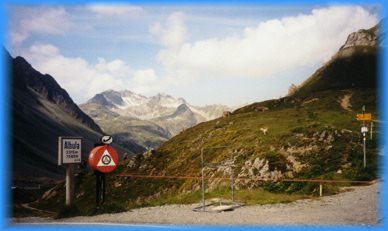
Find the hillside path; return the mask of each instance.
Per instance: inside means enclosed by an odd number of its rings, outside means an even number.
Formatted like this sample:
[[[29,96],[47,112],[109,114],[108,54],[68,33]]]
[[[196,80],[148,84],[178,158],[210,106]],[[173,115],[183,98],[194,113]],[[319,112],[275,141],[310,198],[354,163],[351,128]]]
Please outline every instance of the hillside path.
[[[350,99],[352,96],[352,94],[349,94],[345,95],[342,99],[341,97],[341,101],[340,104],[343,109],[350,111],[352,111],[351,107],[352,107],[350,103]]]
[[[26,204],[21,204],[20,206],[26,209],[32,210],[40,212],[44,214],[44,213],[54,215],[55,213],[50,211],[38,209],[30,206],[29,203],[24,203]]]
[[[233,211],[218,213],[204,213],[191,211],[198,204],[186,205],[173,205],[135,209],[131,211],[115,214],[107,214],[88,217],[77,217],[59,220],[55,220],[48,218],[26,218],[12,219],[11,222],[16,223],[39,223],[80,224],[104,224],[108,223],[129,224],[176,224],[180,225],[195,224],[245,224],[268,225],[305,224],[333,224],[377,225],[381,222],[381,218],[379,217],[378,198],[380,194],[379,183],[368,186],[351,187],[352,190],[332,196],[328,196],[317,199],[300,200],[292,203],[256,206],[246,206],[238,208]]]

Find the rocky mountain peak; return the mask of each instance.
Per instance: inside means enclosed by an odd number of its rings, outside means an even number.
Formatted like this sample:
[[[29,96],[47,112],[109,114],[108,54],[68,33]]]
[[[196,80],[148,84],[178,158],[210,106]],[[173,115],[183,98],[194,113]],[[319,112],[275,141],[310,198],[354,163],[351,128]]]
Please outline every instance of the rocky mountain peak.
[[[109,90],[102,93],[105,98],[111,103],[115,105],[123,105],[124,103],[122,98],[121,93],[113,90]]]
[[[186,104],[182,104],[180,105],[179,105],[175,113],[179,114],[190,110],[190,109]]]
[[[383,44],[384,34],[381,30],[381,22],[370,29],[361,29],[356,32],[351,33],[348,37],[345,43],[331,59],[325,63],[312,75],[300,85],[290,85],[288,96],[292,96],[314,92],[330,90],[361,89],[359,88],[376,88],[376,82],[377,70],[379,69],[378,54],[379,50]]]
[[[104,93],[100,93],[98,94],[97,94],[91,99],[86,102],[89,103],[93,103],[101,105],[106,107],[115,108],[116,106],[105,98],[103,94]]]
[[[176,99],[170,95],[169,95],[165,93],[158,93],[158,94],[150,98],[150,100],[159,103],[164,104],[166,104],[162,106],[165,106],[170,107],[172,103],[174,106],[172,107],[176,107],[183,103],[186,103],[182,98]]]
[[[140,94],[138,94],[129,90],[125,90],[120,92],[123,97],[138,97],[145,98],[147,97]]]
[[[382,44],[383,40],[383,35],[380,30],[382,21],[380,23],[373,27],[369,29],[361,29],[356,32],[351,33],[348,37],[346,42],[345,43],[340,49],[341,50],[349,47],[358,46],[378,46]]]
[[[103,93],[107,92],[105,93],[115,93],[116,91],[112,89],[109,89],[104,92],[103,91]]]
[[[26,87],[28,87],[50,102],[55,104],[62,110],[69,115],[90,128],[102,134],[101,128],[87,115],[76,105],[69,95],[56,81],[53,77],[47,74],[43,75],[32,67],[23,57],[16,57],[13,61],[13,68],[12,70],[14,82],[14,87],[22,86],[25,84]]]
[[[105,113],[96,114],[96,109],[102,106],[113,113],[121,117],[115,121],[121,120],[123,124],[131,120],[135,119],[146,122],[149,124],[157,125],[160,129],[151,129],[156,135],[156,143],[150,139],[145,143],[151,143],[160,145],[160,140],[165,140],[166,138],[164,134],[168,134],[169,139],[173,135],[177,134],[186,128],[191,127],[199,123],[220,117],[225,110],[230,110],[227,106],[219,105],[209,105],[200,107],[191,105],[182,98],[176,98],[165,93],[159,93],[151,97],[147,97],[127,90],[118,92],[113,90],[108,90],[95,96],[85,104],[80,105],[83,110],[94,118],[103,127],[110,122],[106,122]],[[133,123],[133,128],[136,128],[137,134],[150,131],[149,126],[143,126],[144,131],[139,131],[139,126]],[[127,132],[120,127],[116,132],[121,132],[123,137]],[[161,133],[160,128],[165,131]],[[159,138],[162,133],[164,137]],[[108,125],[105,128],[111,129]]]
[[[173,97],[165,93],[158,93],[156,96],[156,97],[161,98],[173,98]]]

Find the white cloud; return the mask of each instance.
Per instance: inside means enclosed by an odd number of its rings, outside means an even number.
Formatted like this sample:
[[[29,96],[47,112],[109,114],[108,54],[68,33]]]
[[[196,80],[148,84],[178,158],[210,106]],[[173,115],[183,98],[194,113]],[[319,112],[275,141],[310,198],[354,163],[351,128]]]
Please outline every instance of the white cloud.
[[[59,56],[60,52],[58,48],[50,44],[36,44],[32,46],[31,46],[30,50],[31,54],[35,54],[39,56],[44,56],[48,58],[52,57]]]
[[[104,59],[102,58],[98,58],[98,62],[95,66],[96,70],[103,73],[109,73],[116,77],[120,77],[120,78],[124,77],[128,77],[131,73],[130,69],[125,63],[125,62],[119,59],[115,59],[115,60],[108,62]]]
[[[100,15],[109,16],[114,16],[118,17],[125,16],[138,16],[145,13],[144,9],[142,7],[126,5],[113,5],[97,4],[94,4],[87,6],[86,9],[92,12]]]
[[[185,25],[185,19],[189,23],[194,23],[193,19],[187,20],[186,17],[193,17],[182,12],[173,12],[163,20],[154,23],[148,29],[149,33],[163,46],[155,56],[165,69],[157,73],[152,69],[137,70],[131,69],[125,61],[120,59],[107,60],[101,57],[94,62],[89,62],[77,55],[73,57],[65,57],[59,48],[49,44],[35,44],[28,50],[21,53],[38,71],[52,75],[77,103],[84,102],[98,93],[111,88],[117,90],[129,89],[142,94],[153,94],[157,92],[168,91],[185,98],[191,93],[191,100],[207,101],[212,98],[229,101],[243,99],[237,94],[226,96],[223,92],[231,92],[238,87],[242,92],[255,91],[249,97],[254,98],[261,94],[266,94],[259,99],[266,99],[270,91],[267,86],[274,83],[285,82],[280,76],[294,78],[300,70],[311,69],[331,57],[344,43],[349,34],[362,28],[370,28],[378,22],[378,17],[357,6],[338,6],[316,9],[307,14],[281,18],[259,22],[255,26],[247,27],[239,33],[227,36],[194,41],[189,39],[189,26],[194,24]],[[53,13],[43,12],[39,16],[40,8],[28,8],[29,12],[18,18],[12,26],[12,37],[14,42],[19,44],[34,33],[45,34],[63,34],[74,27],[69,15],[60,7],[45,8]],[[129,9],[118,11],[113,8],[94,8],[94,12],[99,15],[131,15],[137,10]],[[46,29],[37,27],[39,21],[45,26],[48,20],[53,22]],[[216,36],[222,21],[214,27],[206,27],[214,30]],[[277,92],[283,92],[286,87],[272,86],[271,91],[277,87]],[[248,88],[243,84],[236,86],[241,82],[250,84]],[[61,17],[64,21],[64,28],[59,22]],[[271,78],[278,81],[266,81]],[[102,37],[110,34],[103,33]],[[217,89],[218,84],[223,85]]]
[[[67,57],[63,56],[58,48],[50,44],[36,44],[20,54],[28,60],[34,68],[44,74],[49,74],[55,78],[62,88],[66,89],[76,103],[83,103],[92,97],[96,94],[109,89],[121,90],[130,89],[143,94],[152,93],[161,89],[160,80],[152,69],[142,70],[131,70],[129,66],[122,60],[116,59],[108,61],[103,58],[98,58],[96,64],[91,64],[79,57],[75,58]]]
[[[98,61],[95,65],[90,64],[85,60],[81,58],[71,58],[63,56],[57,48],[49,44],[34,44],[29,50],[22,53],[21,55],[26,58],[27,61],[31,63],[34,68],[40,72],[49,74],[54,77],[61,87],[67,90],[74,100],[78,103],[84,102],[95,95],[95,94],[111,88],[121,90],[126,88],[129,81],[125,78],[125,74],[129,74],[129,67],[122,61],[117,59],[110,62],[100,59]]]
[[[70,29],[74,27],[74,25],[69,16],[63,7],[49,7],[46,6],[42,7],[26,8],[17,12],[22,15],[20,20],[13,25],[13,28],[11,28],[11,44],[16,45],[22,43],[32,33],[43,34],[57,34],[62,35]]]
[[[373,15],[361,7],[357,6],[334,6],[314,10],[309,14],[270,20],[259,23],[256,27],[248,27],[239,35],[231,36],[220,39],[212,39],[202,40],[190,43],[184,43],[187,31],[183,21],[183,13],[174,13],[168,19],[164,27],[159,23],[153,25],[150,29],[151,34],[156,35],[165,48],[159,51],[156,59],[163,64],[170,75],[177,79],[200,77],[225,77],[258,79],[269,78],[286,73],[291,73],[299,68],[310,67],[328,60],[344,43],[349,34],[362,28],[369,28],[377,24],[378,20],[377,15]]]
[[[179,46],[183,44],[186,40],[188,36],[188,33],[185,25],[183,21],[184,16],[184,12],[173,12],[167,19],[164,25],[160,22],[154,23],[149,29],[150,32],[161,44],[170,48],[174,48]]]
[[[35,9],[32,13],[30,18],[26,18],[20,21],[20,25],[23,30],[31,32],[47,34],[63,34],[74,25],[70,20],[68,15],[64,8],[60,7],[57,8],[41,7]]]
[[[16,45],[21,43],[30,36],[28,35],[30,34],[23,32],[18,32],[13,31],[11,32],[10,33],[11,44],[13,45]]]
[[[132,88],[130,89],[135,92],[139,92],[139,93],[152,95],[158,92],[159,92],[163,91],[163,87],[164,83],[159,78],[156,74],[153,69],[147,69],[145,70],[141,70],[135,71],[135,72],[132,79],[131,80],[131,84]]]

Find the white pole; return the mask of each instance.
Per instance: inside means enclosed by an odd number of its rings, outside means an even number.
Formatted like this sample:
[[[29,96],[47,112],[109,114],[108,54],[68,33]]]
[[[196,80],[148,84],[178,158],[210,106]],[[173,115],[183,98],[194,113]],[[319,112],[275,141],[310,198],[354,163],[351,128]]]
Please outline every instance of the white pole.
[[[74,183],[74,164],[69,164],[67,165],[66,176],[66,205],[68,206],[72,206],[74,202],[75,198]]]
[[[363,135],[363,144],[364,160],[364,169],[366,166],[366,135],[364,130]],[[362,108],[362,112],[364,116],[365,114],[365,104]],[[363,122],[363,127],[366,127],[366,123],[364,119]]]
[[[203,147],[201,150],[201,162],[202,172],[201,170],[202,176],[202,198],[203,210],[205,210],[205,197],[204,182],[204,167],[203,152]]]
[[[364,159],[364,168],[366,168],[366,135],[364,131],[363,136],[363,145]]]

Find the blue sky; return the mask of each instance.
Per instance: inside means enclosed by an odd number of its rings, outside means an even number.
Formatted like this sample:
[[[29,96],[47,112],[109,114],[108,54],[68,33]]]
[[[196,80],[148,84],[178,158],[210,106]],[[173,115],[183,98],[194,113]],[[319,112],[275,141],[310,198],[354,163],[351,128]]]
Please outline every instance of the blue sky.
[[[271,5],[249,4],[239,5],[205,4],[201,5],[155,4],[125,4],[113,5],[88,3],[76,5],[43,5],[21,5],[11,4],[6,8],[9,15],[7,48],[13,57],[20,55],[27,59],[38,71],[52,75],[77,103],[85,102],[96,94],[109,89],[120,90],[126,89],[149,96],[162,92],[185,99],[193,105],[220,104],[235,106],[285,96],[291,83],[300,84],[335,53],[345,42],[349,34],[362,28],[367,29],[379,22],[381,6],[377,4],[371,5]]]

